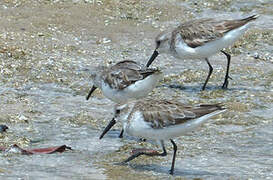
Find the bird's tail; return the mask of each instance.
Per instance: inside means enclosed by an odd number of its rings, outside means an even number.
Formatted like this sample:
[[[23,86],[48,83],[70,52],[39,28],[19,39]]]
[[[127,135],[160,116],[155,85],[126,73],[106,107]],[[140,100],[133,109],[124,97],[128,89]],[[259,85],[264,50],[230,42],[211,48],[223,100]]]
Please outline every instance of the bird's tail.
[[[260,16],[258,14],[254,14],[256,15],[253,15],[243,19],[240,20],[246,22],[247,22],[255,20]]]

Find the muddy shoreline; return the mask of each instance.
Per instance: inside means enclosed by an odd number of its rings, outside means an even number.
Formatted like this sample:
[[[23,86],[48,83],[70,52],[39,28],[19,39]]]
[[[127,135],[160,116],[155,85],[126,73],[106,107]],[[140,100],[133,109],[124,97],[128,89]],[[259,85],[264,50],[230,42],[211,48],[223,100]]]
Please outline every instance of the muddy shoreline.
[[[269,179],[273,178],[272,170],[273,108],[273,5],[272,1],[228,1],[221,3],[215,0],[205,1],[201,0],[195,1],[138,1],[85,1],[81,0],[67,1],[56,0],[44,1],[25,0],[21,1],[0,1],[0,123],[9,126],[7,132],[0,134],[0,146],[7,146],[17,144],[23,147],[44,147],[65,144],[75,150],[61,154],[26,156],[15,154],[1,154],[0,177],[7,179],[21,178],[26,179],[64,179],[68,177],[74,179],[163,179],[170,178],[168,171],[172,155],[162,158],[141,157],[127,166],[119,166],[114,164],[125,159],[133,148],[158,148],[153,142],[139,142],[134,138],[127,136],[123,139],[118,138],[120,124],[100,142],[98,136],[112,116],[113,103],[105,98],[98,90],[90,101],[84,99],[92,85],[90,74],[95,65],[109,65],[128,58],[145,64],[154,49],[154,38],[158,32],[175,26],[182,21],[197,18],[209,17],[222,19],[229,18],[238,18],[259,13],[260,17],[240,40],[227,50],[232,54],[230,87],[226,92],[220,89],[224,79],[226,62],[225,57],[220,53],[210,58],[214,69],[207,91],[199,91],[208,71],[205,61],[188,60],[180,61],[161,54],[154,65],[160,67],[165,73],[164,78],[151,94],[152,97],[174,99],[191,104],[224,102],[229,111],[206,124],[194,132],[176,139],[179,148],[178,152],[175,176],[185,179],[197,178],[206,179]],[[167,143],[168,151],[171,152],[171,145]]]

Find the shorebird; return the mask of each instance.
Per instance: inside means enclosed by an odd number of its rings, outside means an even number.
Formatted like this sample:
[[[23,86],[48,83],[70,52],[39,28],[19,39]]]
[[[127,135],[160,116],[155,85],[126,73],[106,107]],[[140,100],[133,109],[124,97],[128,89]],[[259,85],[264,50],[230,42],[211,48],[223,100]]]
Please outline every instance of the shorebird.
[[[144,99],[136,101],[132,101],[126,104],[120,104],[115,107],[115,113],[114,117],[110,122],[101,135],[100,140],[106,134],[117,121],[122,121],[125,132],[135,137],[149,139],[159,141],[164,152],[158,153],[154,151],[149,152],[147,151],[137,151],[122,163],[126,163],[134,159],[139,156],[143,155],[152,156],[166,156],[167,152],[164,145],[164,140],[170,140],[173,146],[173,154],[172,163],[170,171],[170,174],[173,174],[174,170],[175,160],[176,156],[177,146],[174,141],[173,138],[184,135],[186,133],[193,130],[201,125],[205,122],[212,117],[225,111],[221,104],[200,105],[196,106],[189,106],[178,102],[162,100]]]
[[[154,89],[158,82],[162,77],[162,73],[159,69],[155,68],[149,68],[141,65],[133,61],[127,60],[117,63],[109,68],[105,67],[99,67],[99,72],[93,73],[92,76],[93,82],[93,86],[90,91],[86,98],[87,101],[98,87],[102,90],[103,95],[114,102],[119,103],[123,103],[128,101],[132,99],[137,99],[142,98],[146,96]]]
[[[219,52],[223,53],[227,58],[227,66],[225,78],[222,88],[225,89],[228,87],[229,71],[230,65],[231,55],[224,51],[223,49],[228,47],[234,43],[249,27],[249,22],[254,20],[258,18],[258,15],[253,15],[244,19],[232,20],[201,19],[185,22],[181,24],[176,28],[174,30],[161,32],[155,39],[156,46],[155,50],[153,54],[146,65],[148,68],[158,55],[164,53],[170,54],[175,57],[179,59],[205,59],[209,67],[209,72],[202,88],[202,90],[205,90],[208,81],[211,75],[213,68],[209,61],[209,57]]]
[[[133,61],[125,60],[118,63],[110,67],[98,67],[96,72],[92,74],[93,86],[90,91],[86,98],[87,101],[91,96],[94,91],[98,88],[100,88],[104,96],[116,103],[124,103],[131,100],[135,99],[139,99],[144,97],[148,95],[156,86],[158,82],[162,77],[162,73],[159,69],[155,68],[148,68]],[[119,137],[122,137],[124,131],[122,130]]]

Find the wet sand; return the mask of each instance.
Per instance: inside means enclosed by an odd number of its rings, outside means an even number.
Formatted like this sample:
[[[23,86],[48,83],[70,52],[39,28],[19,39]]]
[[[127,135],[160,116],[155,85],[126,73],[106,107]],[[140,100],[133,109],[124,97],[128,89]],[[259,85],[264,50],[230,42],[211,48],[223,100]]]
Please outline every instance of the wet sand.
[[[156,144],[149,142],[139,142],[134,138],[127,136],[123,139],[118,139],[120,124],[103,139],[98,139],[101,131],[112,117],[112,109],[114,104],[97,91],[92,99],[86,102],[85,98],[92,84],[89,73],[99,64],[109,65],[128,58],[145,64],[154,49],[154,38],[160,31],[177,26],[182,21],[196,18],[211,17],[220,19],[245,17],[258,13],[260,17],[240,40],[227,50],[232,56],[230,74],[232,78],[228,90],[224,91],[220,88],[224,80],[226,61],[225,56],[218,54],[210,58],[214,69],[207,91],[200,91],[208,70],[207,64],[201,60],[178,60],[161,54],[153,65],[161,68],[165,73],[164,78],[151,94],[152,97],[159,98],[175,99],[184,103],[193,104],[222,102],[229,108],[227,112],[213,119],[197,130],[175,140],[178,146],[178,152],[174,176],[184,179],[192,178],[211,179],[272,179],[273,149],[273,55],[273,5],[272,1],[226,1],[220,4],[217,0],[203,1],[137,1],[43,1],[39,2],[31,0],[0,2],[0,123],[9,126],[7,133],[0,134],[0,146],[16,144],[26,148],[45,147],[65,144],[75,149],[61,154],[26,156],[15,154],[1,154],[0,178],[11,179],[19,178],[26,179],[161,179],[171,178],[168,173],[171,162],[172,145],[166,143],[169,156],[158,158],[142,157],[133,161],[127,166],[114,165],[129,156],[129,152],[135,148],[157,148]]]

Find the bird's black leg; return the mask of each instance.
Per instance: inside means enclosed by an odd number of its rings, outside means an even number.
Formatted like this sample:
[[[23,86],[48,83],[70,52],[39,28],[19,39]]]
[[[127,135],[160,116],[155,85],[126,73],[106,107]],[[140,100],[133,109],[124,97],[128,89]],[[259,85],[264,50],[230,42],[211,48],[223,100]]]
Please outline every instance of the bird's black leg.
[[[125,163],[126,163],[142,155],[153,156],[166,156],[167,154],[167,152],[164,145],[163,141],[161,141],[161,144],[163,151],[162,153],[152,152],[139,151],[136,153],[135,153],[129,157],[129,158],[122,162]]]
[[[209,72],[205,82],[202,88],[202,90],[205,90],[206,86],[211,75],[213,70],[213,68],[210,63],[207,57],[206,59],[205,59],[207,63],[209,66]]]
[[[176,155],[177,150],[177,146],[173,140],[171,138],[170,140],[173,145],[173,156],[172,163],[170,171],[170,174],[173,175],[174,168]]]
[[[119,135],[119,138],[123,138],[124,129],[122,129]],[[145,142],[147,140],[143,138],[140,138],[140,142],[141,141]]]
[[[124,129],[122,129],[120,133],[119,138],[123,138]]]
[[[229,84],[228,79],[231,79],[229,76],[230,60],[231,62],[231,55],[222,50],[221,51],[225,56],[226,54],[227,60],[227,66],[225,78],[224,82],[222,86],[222,89],[227,89],[228,85]]]

